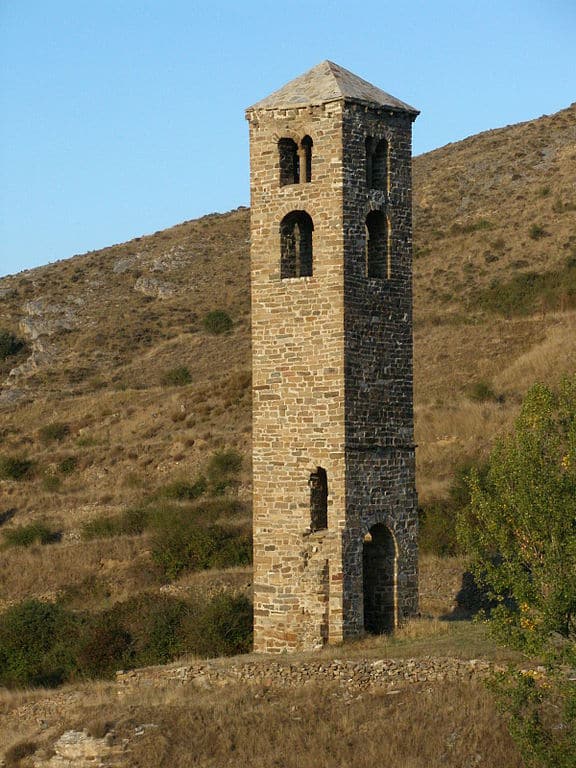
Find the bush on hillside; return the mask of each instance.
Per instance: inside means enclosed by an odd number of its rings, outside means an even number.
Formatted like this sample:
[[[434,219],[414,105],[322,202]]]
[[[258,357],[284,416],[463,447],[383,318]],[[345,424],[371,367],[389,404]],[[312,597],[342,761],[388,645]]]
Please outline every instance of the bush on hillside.
[[[192,610],[190,605],[185,601],[168,595],[144,593],[115,606],[107,614],[112,620],[124,628],[131,638],[131,665],[142,666],[167,663],[172,659],[190,650],[182,631],[183,623]]]
[[[422,552],[431,553],[440,556],[452,556],[458,554],[461,550],[457,536],[457,525],[458,515],[470,504],[469,476],[473,473],[477,475],[481,484],[485,483],[488,470],[488,465],[484,462],[468,461],[455,468],[447,500],[435,500],[419,508],[419,547]]]
[[[479,380],[474,382],[467,387],[467,394],[470,399],[477,402],[501,402],[501,396],[497,395],[492,386],[487,380]]]
[[[245,595],[234,596],[227,592],[222,592],[207,602],[195,605],[193,610],[186,618],[182,631],[188,651],[202,657],[235,655],[250,652],[252,644],[253,612],[251,603]]]
[[[44,545],[55,543],[61,540],[61,533],[53,529],[44,523],[41,522],[31,523],[31,524],[10,529],[3,532],[4,541],[7,546],[14,546],[27,547],[37,543]]]
[[[228,332],[233,326],[233,322],[230,316],[226,311],[220,310],[215,310],[208,313],[203,320],[203,327],[210,333],[217,335]]]
[[[159,490],[160,494],[166,498],[174,500],[189,501],[199,498],[207,490],[207,483],[205,478],[201,476],[193,482],[189,482],[184,480],[176,480],[164,486]]]
[[[0,479],[11,480],[22,480],[31,476],[33,468],[33,462],[23,457],[13,456],[5,456],[0,456]]]
[[[544,309],[570,309],[576,307],[576,266],[568,262],[563,269],[543,273],[525,272],[517,275],[507,283],[496,282],[492,285],[478,290],[474,293],[470,302],[470,307],[481,309],[508,317],[533,314]]]
[[[74,666],[74,655],[71,651],[71,644],[77,634],[78,622],[70,613],[57,604],[30,599],[13,606],[0,615],[0,684],[9,687],[40,686],[50,687],[61,684],[69,675]]]
[[[545,229],[540,225],[535,223],[531,225],[529,232],[530,239],[538,240],[544,237],[547,233]]]
[[[101,516],[93,519],[82,524],[82,537],[86,540],[90,540],[98,538],[106,538],[124,535],[138,535],[144,532],[149,522],[150,511],[141,507],[135,508],[129,508],[119,515],[113,516]]]
[[[163,375],[161,380],[163,385],[170,386],[184,386],[190,384],[192,381],[192,377],[189,368],[185,366],[180,366],[168,370]]]
[[[24,341],[15,336],[14,334],[4,329],[0,329],[0,362],[5,360],[9,357],[14,356],[24,349],[25,345]]]
[[[421,506],[418,511],[419,519],[419,548],[422,553],[431,553],[443,557],[457,555],[458,547],[456,534],[457,510],[450,502],[435,501],[429,504]]]
[[[60,460],[57,466],[59,472],[65,475],[70,474],[75,471],[78,466],[78,458],[72,455],[69,455]]]
[[[57,441],[61,441],[67,437],[70,433],[70,428],[68,424],[61,422],[52,422],[52,423],[42,426],[39,431],[39,438],[46,444]]]
[[[196,515],[180,514],[176,511],[155,519],[154,523],[155,529],[152,544],[152,557],[168,579],[175,579],[185,571],[197,571],[215,567],[219,568],[250,564],[251,560],[251,538],[236,529],[215,525],[204,526],[197,520],[202,517],[199,509]]]
[[[12,607],[0,615],[0,684],[8,687],[53,686],[82,677],[111,677],[116,670],[140,666],[166,663],[186,653],[207,657],[242,653],[250,650],[252,635],[252,607],[248,598],[223,592],[210,599],[183,600],[166,595],[142,594],[95,614],[73,612],[58,604],[29,600]]]
[[[242,467],[243,459],[242,455],[234,449],[225,449],[214,453],[209,462],[207,468],[207,474],[212,492],[216,494],[224,493],[227,489],[235,487],[239,484],[236,477]]]

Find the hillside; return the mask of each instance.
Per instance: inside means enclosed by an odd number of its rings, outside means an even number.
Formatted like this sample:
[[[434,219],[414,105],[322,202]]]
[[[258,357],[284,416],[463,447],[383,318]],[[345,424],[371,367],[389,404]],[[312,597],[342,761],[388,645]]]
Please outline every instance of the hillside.
[[[249,210],[241,209],[180,224],[170,229],[0,280],[0,536],[5,544],[20,528],[37,524],[48,531],[46,543],[0,548],[0,610],[31,596],[58,601],[67,610],[105,611],[133,597],[124,617],[140,627],[156,616],[146,595],[153,595],[170,610],[169,598],[211,596],[224,589],[240,596],[250,591],[251,572],[248,565],[166,575],[152,556],[153,534],[141,522],[153,514],[176,522],[180,513],[196,512],[195,492],[205,493],[201,513],[247,538],[250,526],[250,380]],[[466,462],[482,460],[497,434],[511,423],[523,393],[534,380],[553,381],[576,368],[576,104],[554,115],[477,135],[414,159],[415,265],[415,395],[418,491],[423,504],[447,497],[455,470]],[[162,700],[134,699],[118,705],[113,688],[94,685],[47,696],[41,693],[4,694],[0,708],[6,716],[1,738],[10,744],[51,724],[42,743],[91,719],[97,723],[111,711],[120,733],[137,743],[139,723],[161,721],[166,739],[144,733],[141,765],[160,764],[160,757],[185,766],[190,744],[177,736],[191,727],[182,695],[164,692]],[[414,766],[448,760],[453,732],[461,734],[457,762],[511,765],[519,758],[511,745],[503,754],[495,711],[481,690],[461,684],[449,697],[427,686],[399,694],[396,713],[426,698],[422,716],[441,707],[444,730],[433,751],[427,735],[434,727],[399,733],[399,748],[413,738],[420,755]],[[296,722],[311,717],[303,700],[263,689],[254,697],[234,688],[226,713],[210,690],[200,697],[195,739],[210,733],[201,723],[225,719],[241,747],[242,718],[234,706],[274,725],[276,716],[286,723],[290,740],[304,738]],[[360,654],[446,654],[492,658],[495,650],[451,621],[407,629],[418,636],[355,650]],[[464,566],[460,560],[427,558],[421,559],[421,605],[426,617],[452,616]],[[230,331],[216,334],[204,321],[214,309],[226,311],[234,323]],[[244,458],[232,475],[214,476],[214,455]],[[364,698],[368,710],[392,709],[382,692]],[[344,722],[349,699],[327,706],[326,716]],[[318,701],[333,702],[340,697],[331,690],[318,693]],[[470,733],[458,713],[469,713],[477,728]],[[335,747],[327,736],[327,754]]]
[[[24,454],[36,462],[35,478],[25,483],[3,482],[3,503],[17,508],[19,515],[58,514],[69,527],[100,509],[116,509],[172,477],[193,475],[211,450],[230,445],[250,455],[249,210],[241,209],[222,215],[215,214],[118,245],[0,280],[0,327],[26,340],[27,348],[1,362],[0,423],[1,451]],[[508,421],[528,383],[537,378],[555,376],[574,367],[573,314],[576,279],[576,109],[575,105],[554,115],[481,134],[414,159],[415,254],[415,387],[420,494],[424,498],[443,494],[454,463],[485,450],[495,431]],[[55,471],[58,459],[73,454],[78,460],[77,470],[53,494],[41,480]],[[203,330],[202,319],[213,309],[225,309],[235,321],[232,333],[215,336]],[[38,429],[54,422],[67,424],[68,433],[63,441],[42,443]],[[183,387],[161,383],[171,368],[188,366],[192,383]],[[478,383],[486,383],[497,397],[479,402],[468,396]],[[541,283],[521,280],[531,272],[543,274]]]

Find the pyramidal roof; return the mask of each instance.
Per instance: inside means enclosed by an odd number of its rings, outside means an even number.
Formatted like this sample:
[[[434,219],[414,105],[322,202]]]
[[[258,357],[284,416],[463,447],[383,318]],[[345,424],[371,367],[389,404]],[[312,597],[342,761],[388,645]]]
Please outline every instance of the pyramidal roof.
[[[275,92],[248,108],[248,110],[285,108],[318,105],[333,101],[350,101],[378,107],[385,107],[395,110],[408,112],[415,116],[419,114],[418,110],[388,94],[347,70],[327,60],[317,65],[302,75],[291,81]]]

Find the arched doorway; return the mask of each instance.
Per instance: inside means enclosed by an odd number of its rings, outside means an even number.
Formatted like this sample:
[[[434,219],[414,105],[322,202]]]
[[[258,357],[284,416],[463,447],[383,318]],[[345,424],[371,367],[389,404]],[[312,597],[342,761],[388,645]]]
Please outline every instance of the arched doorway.
[[[392,632],[396,625],[397,587],[397,558],[396,543],[389,529],[383,524],[375,524],[365,536],[363,547],[363,586],[364,608],[364,627],[366,631],[375,634]]]

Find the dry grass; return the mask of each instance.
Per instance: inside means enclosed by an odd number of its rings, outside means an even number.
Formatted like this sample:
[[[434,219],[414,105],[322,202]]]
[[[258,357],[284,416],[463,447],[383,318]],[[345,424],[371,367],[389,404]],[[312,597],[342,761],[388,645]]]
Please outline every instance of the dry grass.
[[[98,540],[76,544],[45,546],[36,545],[32,547],[0,551],[0,609],[12,603],[31,597],[50,600],[67,595],[73,606],[95,608],[112,601],[123,599],[162,581],[140,539],[128,537],[121,537],[113,539]]]
[[[244,765],[256,768],[279,766],[286,768],[331,768],[348,765],[358,768],[385,764],[395,768],[483,766],[494,768],[519,768],[522,764],[486,690],[479,683],[417,684],[392,694],[376,689],[366,693],[350,695],[340,687],[308,685],[296,690],[228,686],[223,690],[201,692],[184,688],[150,692],[119,701],[111,687],[69,689],[61,694],[57,709],[49,707],[42,693],[21,703],[15,698],[0,702],[0,711],[12,722],[18,713],[21,735],[5,729],[7,718],[1,718],[0,739],[6,747],[17,738],[32,738],[49,746],[65,728],[81,728],[86,722],[112,721],[117,738],[128,740],[127,764],[132,768],[183,768],[222,765]],[[44,729],[31,727],[31,721],[39,715],[44,717]]]

